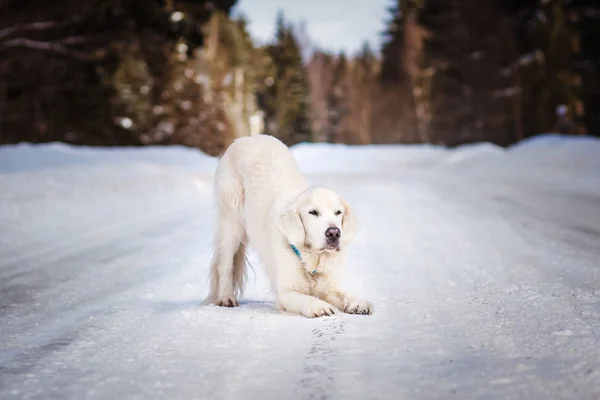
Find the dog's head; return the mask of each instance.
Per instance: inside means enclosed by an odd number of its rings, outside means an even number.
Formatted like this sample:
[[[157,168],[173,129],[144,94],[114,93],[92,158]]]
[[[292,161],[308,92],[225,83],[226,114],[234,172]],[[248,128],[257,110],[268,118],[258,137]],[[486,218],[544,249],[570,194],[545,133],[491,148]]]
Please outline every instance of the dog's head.
[[[356,220],[347,202],[333,190],[320,186],[313,186],[298,195],[289,205],[286,211],[279,217],[277,225],[290,244],[308,247],[318,252],[327,251],[331,252],[340,251],[354,238],[356,227]]]

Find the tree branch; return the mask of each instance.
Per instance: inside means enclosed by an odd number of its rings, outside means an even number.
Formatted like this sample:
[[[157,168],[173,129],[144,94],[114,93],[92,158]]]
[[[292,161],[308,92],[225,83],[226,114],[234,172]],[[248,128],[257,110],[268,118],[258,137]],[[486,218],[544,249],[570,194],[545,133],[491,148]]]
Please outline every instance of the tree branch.
[[[65,45],[72,45],[84,43],[90,40],[90,37],[86,36],[70,36],[72,37],[67,37],[60,39],[56,40],[56,42]]]
[[[0,50],[13,47],[24,47],[34,49],[54,52],[79,59],[84,61],[88,61],[92,59],[89,55],[66,47],[63,43],[73,42],[78,37],[72,37],[56,42],[47,42],[34,40],[23,38],[18,38],[12,39],[0,44]]]
[[[56,26],[59,24],[55,21],[46,21],[42,22],[38,22],[26,23],[19,24],[0,30],[0,38],[8,36],[18,31],[25,30],[43,30],[51,28]]]

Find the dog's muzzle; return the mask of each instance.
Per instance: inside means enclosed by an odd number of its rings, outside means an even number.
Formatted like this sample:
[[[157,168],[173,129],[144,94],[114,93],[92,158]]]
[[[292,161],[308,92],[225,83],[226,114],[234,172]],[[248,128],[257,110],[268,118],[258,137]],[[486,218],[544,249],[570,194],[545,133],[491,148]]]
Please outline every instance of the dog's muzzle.
[[[341,232],[339,228],[335,227],[329,227],[325,232],[326,239],[326,243],[325,248],[328,250],[339,250],[339,240],[341,236]]]

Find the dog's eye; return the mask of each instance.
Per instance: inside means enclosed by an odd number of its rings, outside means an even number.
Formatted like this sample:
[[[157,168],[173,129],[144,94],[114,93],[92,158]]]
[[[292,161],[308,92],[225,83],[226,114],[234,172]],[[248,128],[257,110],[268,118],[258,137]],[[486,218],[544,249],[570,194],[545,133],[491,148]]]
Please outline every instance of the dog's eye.
[[[318,216],[319,215],[317,210],[313,209],[314,210],[310,210],[309,213],[310,214],[316,216]]]
[[[341,214],[342,212],[339,210],[338,210],[334,213],[336,216]]]

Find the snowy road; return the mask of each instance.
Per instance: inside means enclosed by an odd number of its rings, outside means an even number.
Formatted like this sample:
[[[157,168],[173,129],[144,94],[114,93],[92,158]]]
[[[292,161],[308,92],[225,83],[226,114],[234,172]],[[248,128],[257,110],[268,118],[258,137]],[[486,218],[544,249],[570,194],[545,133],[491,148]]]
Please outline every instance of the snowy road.
[[[215,160],[184,149],[123,151],[76,150],[62,145],[4,147],[0,153],[0,399],[528,399],[600,399],[600,177],[600,143],[545,139],[506,151],[484,146],[448,151],[431,147],[350,149],[327,146],[299,146],[293,150],[311,182],[326,184],[339,190],[356,209],[362,228],[350,252],[347,282],[352,291],[373,301],[376,310],[372,316],[339,315],[315,320],[278,314],[255,256],[250,254],[255,273],[240,308],[230,309],[199,305],[207,292],[206,280],[214,215],[211,188]]]

